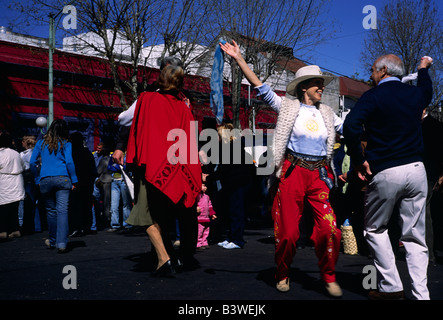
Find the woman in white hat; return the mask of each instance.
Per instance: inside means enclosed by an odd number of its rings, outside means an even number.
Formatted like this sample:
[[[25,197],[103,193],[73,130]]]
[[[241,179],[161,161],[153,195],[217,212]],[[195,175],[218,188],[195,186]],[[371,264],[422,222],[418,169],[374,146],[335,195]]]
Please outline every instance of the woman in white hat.
[[[237,44],[233,43],[220,44],[223,51],[235,59],[247,79],[255,88],[264,101],[279,113],[275,131],[273,153],[276,168],[275,173],[280,180],[272,211],[274,221],[276,274],[277,289],[284,292],[289,290],[290,265],[295,254],[296,244],[299,237],[299,222],[303,212],[305,200],[311,205],[315,223],[311,238],[315,247],[322,279],[329,294],[334,297],[340,297],[343,293],[336,281],[335,266],[339,255],[341,235],[340,229],[336,225],[336,217],[329,202],[329,191],[332,187],[334,177],[331,166],[331,161],[336,132],[341,133],[343,121],[327,106],[320,102],[325,87],[334,77],[323,75],[319,67],[313,65],[300,68],[297,72],[295,79],[287,87],[286,97],[280,97],[267,85],[262,83],[246,63]]]

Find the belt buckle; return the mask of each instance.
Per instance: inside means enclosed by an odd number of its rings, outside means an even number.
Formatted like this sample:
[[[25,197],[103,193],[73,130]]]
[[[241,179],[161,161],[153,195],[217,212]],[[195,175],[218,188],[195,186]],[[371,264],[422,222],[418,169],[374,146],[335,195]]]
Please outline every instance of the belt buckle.
[[[316,168],[317,164],[315,163],[307,163],[306,161],[307,167],[310,171],[314,171]]]
[[[307,169],[311,171],[313,171],[319,169],[322,165],[322,161],[310,162],[307,161],[302,159],[303,166]]]

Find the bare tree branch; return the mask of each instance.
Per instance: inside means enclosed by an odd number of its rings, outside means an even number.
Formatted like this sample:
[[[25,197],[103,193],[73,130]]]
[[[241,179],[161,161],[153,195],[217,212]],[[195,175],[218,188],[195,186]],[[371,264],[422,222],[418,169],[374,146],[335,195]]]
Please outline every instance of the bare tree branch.
[[[327,22],[318,18],[328,12],[327,1],[319,0],[310,0],[309,2],[301,0],[281,0],[277,1],[251,0],[236,1],[232,0],[220,0],[213,4],[217,7],[216,13],[221,25],[220,32],[228,41],[234,40],[241,46],[246,62],[251,65],[253,70],[263,82],[279,73],[279,78],[285,73],[284,69],[287,62],[294,58],[294,53],[299,57],[305,55],[318,44],[329,38],[334,31],[330,28],[325,27]],[[234,126],[239,127],[239,88],[236,82],[242,80],[237,75],[239,71],[234,61],[230,61],[232,72],[232,94],[233,100]],[[276,80],[286,82],[286,78]]]
[[[368,36],[365,40],[365,45],[361,55],[363,63],[368,70],[373,63],[379,56],[390,53],[398,55],[404,62],[406,75],[417,71],[416,68],[422,56],[428,55],[434,59],[434,64],[430,70],[434,88],[434,95],[432,105],[436,105],[442,98],[443,93],[442,64],[443,55],[442,48],[442,43],[443,25],[434,0],[391,0],[379,13],[377,18],[378,26],[377,30],[371,30]]]

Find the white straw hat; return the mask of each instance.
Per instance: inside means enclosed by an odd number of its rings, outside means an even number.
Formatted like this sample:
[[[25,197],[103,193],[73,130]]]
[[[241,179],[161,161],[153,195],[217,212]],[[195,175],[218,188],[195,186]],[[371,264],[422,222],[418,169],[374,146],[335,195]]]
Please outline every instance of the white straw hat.
[[[304,81],[310,79],[319,78],[324,79],[324,86],[328,85],[333,79],[334,77],[333,76],[323,75],[318,65],[312,65],[310,66],[306,66],[301,68],[296,72],[295,79],[287,85],[286,92],[291,95],[296,96],[296,91],[298,84],[299,84]]]

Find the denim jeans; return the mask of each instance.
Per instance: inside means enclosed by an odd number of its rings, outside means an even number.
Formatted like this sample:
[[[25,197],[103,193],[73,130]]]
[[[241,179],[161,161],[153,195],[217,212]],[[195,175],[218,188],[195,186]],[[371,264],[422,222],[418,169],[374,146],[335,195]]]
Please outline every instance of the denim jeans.
[[[228,206],[229,210],[230,228],[230,233],[228,239],[229,242],[232,242],[241,247],[243,247],[245,243],[244,236],[244,232],[246,220],[246,198],[251,186],[250,183],[246,185],[237,187],[233,190],[229,190],[229,202]]]
[[[72,184],[70,178],[66,176],[54,176],[52,177],[45,177],[40,180],[40,189],[47,213],[47,217],[49,237],[50,245],[59,248],[66,248],[68,241],[69,226],[68,221],[68,210],[70,190],[72,189]]]
[[[120,228],[119,214],[120,195],[123,203],[123,223],[122,223],[124,227],[130,227],[130,225],[126,223],[126,220],[129,216],[131,211],[132,205],[131,196],[130,198],[129,190],[123,179],[119,180],[113,180],[111,190],[111,228]]]
[[[25,182],[25,192],[26,196],[25,200],[20,201],[18,214],[20,227],[23,227],[25,220],[25,214],[27,219],[31,217],[33,218],[34,227],[33,231],[37,232],[41,232],[41,224],[39,212],[37,202],[38,204],[38,200],[36,197],[36,187],[34,183],[29,183]],[[29,209],[32,211],[29,217],[24,213],[27,208],[26,201],[29,202]]]
[[[95,184],[98,178],[97,178],[94,183],[93,192],[93,198],[94,198],[93,202],[92,211],[92,224],[90,229],[96,231],[97,229],[97,215],[101,213],[99,212],[102,212],[101,203],[100,205],[101,197],[100,190]]]

